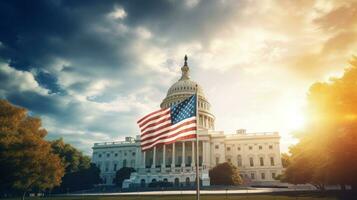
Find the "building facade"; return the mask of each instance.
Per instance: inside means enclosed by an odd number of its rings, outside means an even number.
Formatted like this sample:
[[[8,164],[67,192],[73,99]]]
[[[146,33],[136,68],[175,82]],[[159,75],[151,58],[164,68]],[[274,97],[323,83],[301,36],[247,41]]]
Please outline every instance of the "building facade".
[[[192,80],[189,75],[189,68],[187,64],[187,57],[185,57],[185,64],[181,69],[182,73],[181,78],[169,88],[166,96],[160,105],[161,108],[166,108],[179,103],[196,92],[196,86],[198,91],[198,106],[199,161],[201,184],[205,186],[210,185],[209,170],[220,163],[229,162],[238,167],[244,180],[245,184],[263,184],[267,185],[277,183],[274,177],[282,173],[282,168],[280,152],[280,135],[276,132],[248,133],[243,129],[237,130],[236,133],[225,134],[224,132],[215,130],[215,117],[211,112],[211,106],[204,93],[202,87]],[[140,146],[140,135],[135,138],[126,136],[125,141],[117,142],[94,143],[92,161],[101,169],[101,176],[105,184],[111,185],[115,176],[116,171],[123,167],[132,167],[137,171],[131,175],[130,179],[124,181],[123,187],[136,186],[145,187],[150,183],[159,181],[170,182],[177,186],[186,186],[193,185],[195,181],[195,148],[197,148],[195,139],[190,139],[156,147],[142,153]]]

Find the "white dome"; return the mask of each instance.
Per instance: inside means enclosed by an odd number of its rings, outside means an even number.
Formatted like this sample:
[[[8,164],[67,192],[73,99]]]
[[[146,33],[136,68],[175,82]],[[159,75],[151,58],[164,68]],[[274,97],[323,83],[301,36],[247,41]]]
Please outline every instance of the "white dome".
[[[206,95],[204,95],[202,87],[200,86],[195,82],[189,79],[187,79],[181,80],[180,78],[180,80],[173,84],[169,89],[167,93],[167,97],[174,96],[172,95],[190,94],[195,94],[196,90],[196,86],[198,91],[197,91],[199,96],[203,97]]]
[[[185,55],[185,62],[183,67],[181,67],[182,74],[181,78],[170,87],[165,98],[163,100],[160,106],[162,108],[167,108],[174,105],[178,104],[192,95],[196,93],[196,89],[197,87],[198,99],[199,126],[200,129],[209,129],[214,130],[214,123],[215,117],[210,111],[211,106],[204,94],[202,87],[195,82],[190,79],[189,74],[189,68],[187,64],[187,58]]]

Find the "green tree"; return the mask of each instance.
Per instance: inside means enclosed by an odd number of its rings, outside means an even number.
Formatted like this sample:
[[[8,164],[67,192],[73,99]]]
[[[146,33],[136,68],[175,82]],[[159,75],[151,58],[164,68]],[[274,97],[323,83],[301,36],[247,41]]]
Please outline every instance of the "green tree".
[[[62,179],[62,182],[60,186],[56,188],[53,192],[58,193],[72,192],[76,191],[89,189],[93,188],[95,184],[97,184],[101,182],[100,174],[100,170],[94,165],[96,164],[91,163],[89,168],[86,169],[82,169],[75,172],[66,173]]]
[[[295,134],[299,141],[299,143],[290,148],[291,158],[291,163],[287,168],[284,175],[284,179],[289,182],[296,183],[311,183],[322,189],[325,184],[332,184],[351,185],[355,191],[357,188],[357,99],[357,58],[353,57],[350,67],[346,69],[342,77],[338,78],[331,78],[328,82],[316,83],[311,86],[308,93],[308,102],[306,112],[306,127]]]
[[[114,178],[114,183],[120,187],[122,187],[122,184],[125,179],[129,179],[132,172],[135,172],[134,168],[126,167],[124,167],[120,169],[116,172],[115,180]]]
[[[62,162],[65,167],[65,174],[62,179],[62,182],[60,186],[55,188],[53,192],[58,193],[70,192],[92,188],[96,184],[101,183],[100,174],[100,170],[94,164],[90,163],[90,158],[81,152],[71,145],[64,142],[62,138],[61,139],[55,140],[50,143],[54,153],[60,157]]]
[[[4,193],[14,193],[15,190],[22,192],[22,197],[24,200],[26,193],[30,190],[38,190],[42,191],[53,187],[60,184],[64,171],[62,164],[58,156],[52,153],[51,146],[44,138],[47,134],[46,130],[41,127],[41,120],[27,115],[27,111],[25,109],[13,106],[8,102],[4,100],[0,100],[0,171],[1,175],[0,184],[1,191]]]
[[[80,170],[87,169],[90,167],[90,158],[87,156],[83,155],[83,153],[76,149],[76,148],[69,144],[64,143],[63,139],[61,137],[60,139],[52,141],[51,142],[51,146],[54,153],[58,155],[61,159],[65,167],[65,173],[69,173],[76,172]]]
[[[210,179],[212,185],[238,185],[242,183],[243,182],[242,179],[239,174],[239,169],[231,163],[229,162],[224,162],[226,163],[219,164],[209,171],[209,175]]]

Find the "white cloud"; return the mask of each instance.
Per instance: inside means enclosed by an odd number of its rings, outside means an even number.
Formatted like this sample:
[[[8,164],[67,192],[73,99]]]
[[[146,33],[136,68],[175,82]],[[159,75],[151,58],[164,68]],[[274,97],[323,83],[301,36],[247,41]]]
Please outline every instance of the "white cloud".
[[[108,17],[112,19],[125,19],[123,18],[127,17],[127,13],[126,12],[122,7],[116,6],[114,7],[114,11],[112,11],[112,12],[108,14]]]
[[[20,91],[18,92],[32,91],[42,95],[46,95],[48,94],[48,90],[40,86],[35,79],[32,73],[25,71],[16,70],[5,63],[0,63],[0,76],[2,76],[7,79],[6,80],[2,80],[2,84],[1,88],[4,92],[9,91]]]

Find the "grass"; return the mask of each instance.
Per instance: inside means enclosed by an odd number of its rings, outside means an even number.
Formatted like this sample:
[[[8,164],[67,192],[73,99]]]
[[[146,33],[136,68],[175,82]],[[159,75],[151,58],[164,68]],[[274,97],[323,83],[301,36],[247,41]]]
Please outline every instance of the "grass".
[[[201,200],[334,200],[357,199],[357,198],[338,195],[339,194],[330,193],[326,195],[322,195],[318,193],[303,193],[295,194],[289,193],[291,194],[272,194],[266,195],[268,194],[254,195],[201,195]],[[49,197],[45,198],[35,197],[27,197],[26,200],[195,200],[195,196],[191,195],[163,195],[161,196],[93,196],[71,197]],[[18,198],[14,198],[10,200],[20,199]]]

